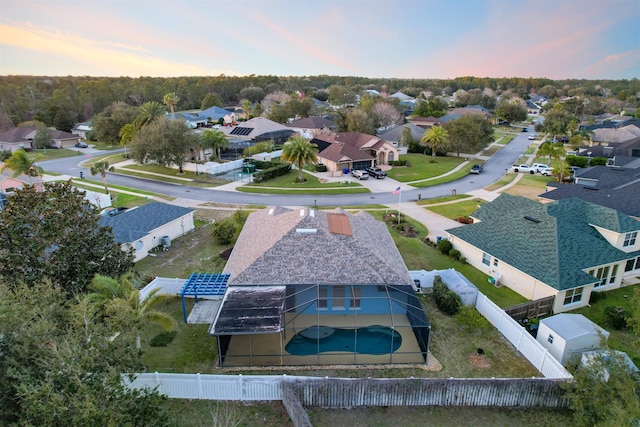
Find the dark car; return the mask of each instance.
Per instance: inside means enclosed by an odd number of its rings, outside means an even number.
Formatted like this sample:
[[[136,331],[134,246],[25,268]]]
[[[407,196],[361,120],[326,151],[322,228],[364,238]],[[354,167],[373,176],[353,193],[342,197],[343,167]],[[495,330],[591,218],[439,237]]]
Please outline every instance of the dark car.
[[[528,132],[528,128],[527,127],[523,127],[521,131],[524,132]]]
[[[474,165],[473,165],[470,171],[471,174],[478,174],[482,171],[483,167],[483,165],[481,164],[476,164]]]
[[[102,216],[114,216],[119,214],[127,210],[129,208],[123,207],[109,207],[104,209],[100,212],[101,217]]]
[[[75,144],[75,147],[80,148],[86,148],[89,146],[84,142],[79,142]]]

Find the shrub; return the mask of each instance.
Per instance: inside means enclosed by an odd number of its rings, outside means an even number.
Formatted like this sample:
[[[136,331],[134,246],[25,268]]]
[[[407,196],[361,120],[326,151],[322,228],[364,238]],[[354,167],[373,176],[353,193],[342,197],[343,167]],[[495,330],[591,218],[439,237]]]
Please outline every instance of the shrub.
[[[590,296],[589,304],[593,304],[597,302],[607,298],[607,294],[604,292],[592,292]]]
[[[212,235],[218,244],[223,245],[229,244],[233,241],[237,231],[236,224],[233,218],[227,218],[215,222],[212,228]]]
[[[289,173],[291,169],[291,164],[279,164],[276,166],[274,166],[256,173],[253,176],[253,180],[256,184],[267,180],[275,178],[279,176],[285,175]]]
[[[150,342],[150,347],[165,347],[172,342],[177,334],[177,331],[173,330],[174,331],[165,331],[160,333],[152,338]]]
[[[0,161],[4,162],[5,161],[10,157],[12,156],[12,152],[9,150],[3,150],[1,151],[0,152]]]
[[[456,249],[451,249],[448,254],[451,258],[455,260],[459,260],[461,255],[460,251]]]
[[[597,165],[606,166],[608,163],[608,159],[603,157],[595,157],[591,159],[590,166],[599,166]]]
[[[474,307],[468,306],[462,306],[456,316],[456,320],[463,330],[472,333],[478,330],[483,332],[489,329],[490,324]]]
[[[453,250],[453,246],[449,240],[445,239],[442,239],[437,243],[437,247],[443,255],[448,255],[451,250],[452,248]]]
[[[326,172],[327,170],[327,166],[323,164],[317,164],[316,167],[316,172]]]
[[[617,330],[624,330],[627,326],[627,318],[629,317],[629,313],[623,308],[618,306],[607,306],[604,310],[604,314],[607,320],[607,323],[613,328]]]
[[[434,277],[433,293],[436,305],[440,311],[447,315],[452,316],[457,314],[462,304],[459,296],[454,292],[448,289],[446,285],[441,280],[439,276]]]
[[[457,221],[463,224],[472,224],[473,222],[473,221],[470,217],[464,216],[466,217],[461,217],[457,218]]]

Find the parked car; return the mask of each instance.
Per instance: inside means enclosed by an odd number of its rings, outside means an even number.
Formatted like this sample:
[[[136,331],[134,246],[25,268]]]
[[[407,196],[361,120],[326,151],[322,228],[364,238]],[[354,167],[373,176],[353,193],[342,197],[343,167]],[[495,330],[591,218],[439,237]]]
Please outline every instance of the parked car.
[[[529,134],[528,139],[530,140],[534,140],[536,139],[536,135],[534,134]]]
[[[546,176],[552,176],[553,174],[553,168],[549,167],[545,168],[542,168],[544,169],[540,170],[541,175]]]
[[[89,146],[84,142],[81,141],[77,143],[76,142],[75,147],[80,148],[86,148]]]
[[[366,168],[366,173],[367,171],[368,175],[377,179],[383,179],[387,176],[386,172],[382,171],[382,169],[378,167],[370,167]]]
[[[114,216],[119,214],[127,210],[129,208],[123,207],[109,207],[104,209],[100,212],[101,217],[102,216]]]
[[[528,128],[527,127],[523,127],[522,130],[522,132],[528,132]]]
[[[352,170],[351,172],[352,176],[360,180],[365,180],[369,178],[369,174],[366,171],[362,170]]]
[[[547,164],[535,163],[531,166],[531,169],[536,173],[541,173],[541,169],[542,170],[550,167]]]
[[[473,165],[470,171],[471,174],[479,174],[483,169],[483,164],[476,164],[474,165]]]

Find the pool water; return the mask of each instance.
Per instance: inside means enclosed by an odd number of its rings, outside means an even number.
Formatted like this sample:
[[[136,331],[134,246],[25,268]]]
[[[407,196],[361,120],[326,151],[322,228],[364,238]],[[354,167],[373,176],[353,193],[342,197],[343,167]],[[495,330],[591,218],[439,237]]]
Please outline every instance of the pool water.
[[[393,353],[401,346],[402,338],[398,332],[388,327],[374,325],[360,328],[350,329],[331,328],[324,326],[313,326],[297,333],[285,346],[285,350],[292,355],[312,355],[331,352],[351,352],[362,354],[379,355]]]

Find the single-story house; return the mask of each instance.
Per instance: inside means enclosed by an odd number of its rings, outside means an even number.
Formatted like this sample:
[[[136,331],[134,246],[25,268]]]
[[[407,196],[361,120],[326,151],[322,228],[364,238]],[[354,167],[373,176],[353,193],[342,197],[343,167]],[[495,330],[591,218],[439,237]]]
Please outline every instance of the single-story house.
[[[292,136],[296,134],[296,131],[292,129],[263,117],[256,117],[247,121],[241,122],[236,125],[224,126],[220,129],[229,139],[238,139],[246,141],[258,142],[272,140],[277,144],[281,144],[285,142]]]
[[[364,211],[352,214],[342,210],[325,211],[271,207],[250,213],[222,274],[229,275],[226,292],[219,310],[211,321],[210,334],[218,337],[219,366],[251,366],[369,364],[424,364],[427,360],[430,327],[405,264],[385,225]]]
[[[416,126],[423,129],[423,134],[427,130],[434,126],[439,126],[446,123],[438,118],[431,116],[426,117],[413,117],[408,120],[408,123]]]
[[[337,133],[317,135],[310,141],[318,146],[318,162],[327,166],[327,170],[331,172],[341,171],[345,169],[365,169],[371,166],[380,166],[387,165],[391,162],[399,159],[398,149],[391,143],[374,136],[357,132],[344,132],[342,133]]]
[[[397,125],[379,134],[378,137],[388,142],[397,147],[407,146],[406,141],[403,141],[404,136],[407,128],[410,136],[413,141],[418,142],[421,140],[426,130],[418,125],[411,123],[407,123],[402,125]]]
[[[145,205],[127,210],[114,216],[104,216],[100,218],[99,225],[111,227],[116,243],[120,244],[124,252],[134,248],[134,263],[146,257],[151,250],[159,246],[170,246],[171,241],[191,231],[195,228],[193,217],[194,209],[157,202],[152,202]]]
[[[609,332],[605,330],[581,314],[562,313],[540,320],[536,339],[555,359],[564,364],[579,362],[583,352],[590,350],[598,349],[604,346],[609,335]]]
[[[640,168],[635,169],[603,166],[594,166],[583,170],[575,175],[575,180],[573,184],[558,185],[557,187],[549,187],[546,192],[538,195],[541,202],[547,203],[552,201],[576,197],[588,202],[614,209],[625,214],[640,220],[640,173]]]
[[[23,149],[29,151],[36,148],[33,141],[37,131],[36,127],[32,126],[18,127],[6,129],[0,132],[0,150],[9,150],[13,152],[19,149]],[[81,140],[80,136],[54,129],[47,129],[47,130],[52,141],[51,148],[68,148],[72,147]]]
[[[336,125],[334,121],[323,117],[308,117],[295,120],[289,123],[285,123],[284,126],[290,128],[298,133],[305,138],[310,139],[316,135],[322,133],[330,133],[334,129]]]
[[[481,206],[472,216],[474,223],[446,230],[448,237],[454,248],[459,250],[471,265],[490,276],[500,277],[499,284],[508,287],[531,301],[551,296],[555,297],[553,312],[558,313],[586,306],[592,293],[610,290],[633,283],[640,272],[640,221],[613,209],[587,202],[577,198],[564,199],[544,204],[522,197],[503,193],[492,202]]]
[[[87,139],[87,134],[92,130],[91,121],[87,121],[85,122],[78,123],[71,129],[71,133],[78,136],[83,139]]]

